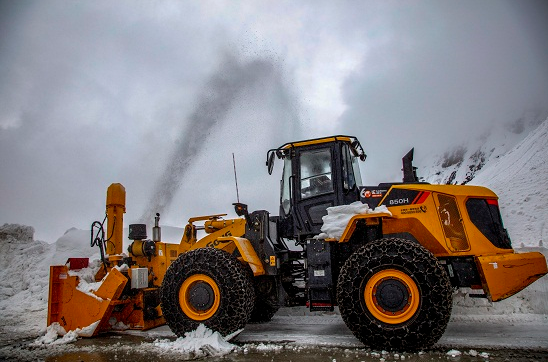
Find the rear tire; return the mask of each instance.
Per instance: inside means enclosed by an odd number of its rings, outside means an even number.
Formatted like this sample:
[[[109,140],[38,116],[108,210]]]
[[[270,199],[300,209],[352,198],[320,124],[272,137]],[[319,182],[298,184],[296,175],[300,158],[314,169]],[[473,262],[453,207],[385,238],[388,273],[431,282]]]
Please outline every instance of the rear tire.
[[[452,307],[452,289],[450,281],[444,269],[430,252],[419,244],[405,239],[388,238],[378,240],[366,245],[354,252],[341,269],[337,286],[337,298],[342,317],[348,327],[358,339],[368,347],[381,350],[403,350],[410,351],[429,348],[441,338],[449,321]]]
[[[201,324],[225,336],[244,328],[250,317],[254,304],[255,297],[252,283],[244,266],[232,255],[224,251],[212,248],[201,248],[181,254],[170,266],[165,274],[160,293],[162,311],[166,321],[170,328],[177,336],[182,337],[186,333],[194,330]]]

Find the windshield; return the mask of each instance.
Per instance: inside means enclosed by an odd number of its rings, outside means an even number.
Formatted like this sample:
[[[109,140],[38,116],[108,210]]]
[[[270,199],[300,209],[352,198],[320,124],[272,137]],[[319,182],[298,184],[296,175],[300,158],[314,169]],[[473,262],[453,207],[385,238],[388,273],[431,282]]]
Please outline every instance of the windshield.
[[[360,160],[359,157],[354,157],[353,155],[352,160],[352,167],[354,174],[354,179],[357,186],[363,186],[361,174],[359,164]]]

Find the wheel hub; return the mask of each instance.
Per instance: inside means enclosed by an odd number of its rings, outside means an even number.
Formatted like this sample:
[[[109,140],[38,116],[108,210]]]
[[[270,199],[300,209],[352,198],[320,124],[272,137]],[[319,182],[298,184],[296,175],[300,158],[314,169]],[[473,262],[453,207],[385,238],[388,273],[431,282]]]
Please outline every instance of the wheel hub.
[[[198,311],[203,311],[207,310],[212,307],[214,303],[215,297],[213,289],[209,284],[199,281],[192,286],[189,291],[189,298],[188,298],[190,305]]]
[[[390,312],[397,312],[403,310],[408,303],[409,297],[409,292],[407,287],[400,281],[391,277],[382,279],[378,285],[374,290],[374,294],[376,298],[377,304],[380,308]]]

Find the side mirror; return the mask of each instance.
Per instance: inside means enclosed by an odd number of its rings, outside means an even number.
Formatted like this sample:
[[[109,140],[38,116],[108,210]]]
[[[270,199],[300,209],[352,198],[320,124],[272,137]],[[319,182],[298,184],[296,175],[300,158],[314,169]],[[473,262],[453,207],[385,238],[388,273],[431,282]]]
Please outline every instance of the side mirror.
[[[235,211],[238,216],[244,216],[248,225],[251,227],[252,224],[251,219],[248,212],[248,207],[246,204],[240,203],[233,203],[234,207],[235,207]]]
[[[245,216],[247,213],[248,215],[248,209],[246,204],[240,203],[233,203],[234,207],[235,207],[235,211],[238,216]]]
[[[271,150],[268,152],[266,166],[267,164],[268,174],[270,175],[272,174],[274,162],[276,154],[275,154],[274,150]]]
[[[367,155],[365,154],[363,149],[359,141],[355,140],[351,143],[351,150],[354,156],[359,158],[361,161],[365,161],[367,157]]]

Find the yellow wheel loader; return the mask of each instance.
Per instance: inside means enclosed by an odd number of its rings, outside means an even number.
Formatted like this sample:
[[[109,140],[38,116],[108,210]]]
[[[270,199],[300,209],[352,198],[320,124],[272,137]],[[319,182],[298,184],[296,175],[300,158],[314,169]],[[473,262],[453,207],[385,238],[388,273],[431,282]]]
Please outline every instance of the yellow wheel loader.
[[[271,175],[275,158],[283,160],[279,216],[273,216],[263,209],[249,213],[245,204],[234,204],[238,219],[225,219],[226,213],[190,218],[179,244],[162,243],[157,213],[152,240],[147,239],[146,225],[129,224],[130,245],[126,254],[122,249],[123,214],[125,210],[125,188],[119,184],[112,184],[107,191],[106,220],[92,224],[92,244],[100,247],[102,257],[101,266],[95,277],[97,284],[91,290],[83,288],[79,270],[88,266],[89,260],[73,258],[64,265],[51,267],[48,324],[59,323],[66,331],[79,329],[89,336],[119,328],[148,329],[165,323],[180,337],[202,324],[227,336],[245,327],[247,322],[264,322],[270,320],[280,306],[308,306],[311,311],[332,310],[337,306],[347,326],[364,345],[376,349],[409,351],[431,347],[443,334],[450,318],[453,292],[460,287],[478,291],[472,295],[496,302],[511,296],[547,273],[546,259],[539,252],[515,253],[501,219],[497,196],[487,188],[475,186],[434,185],[418,182],[412,162],[413,149],[403,159],[403,182],[363,186],[358,165],[366,156],[358,140],[349,136],[335,136],[289,143],[268,151],[266,165]],[[342,226],[340,235],[322,233],[331,212],[344,205],[367,205],[368,212],[352,215]],[[203,231],[205,236],[198,238],[197,231]]]

